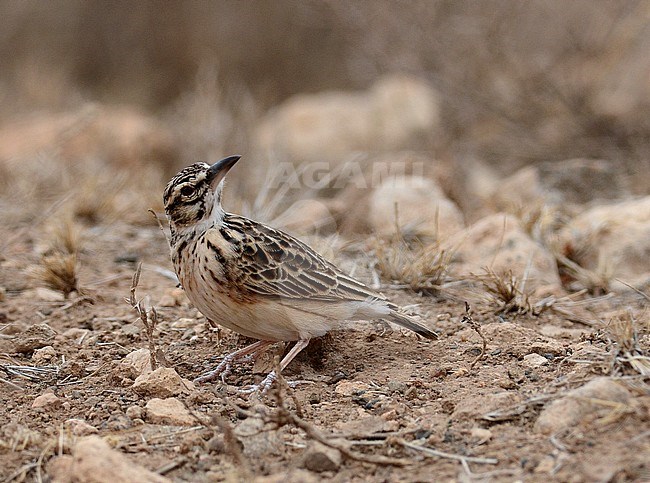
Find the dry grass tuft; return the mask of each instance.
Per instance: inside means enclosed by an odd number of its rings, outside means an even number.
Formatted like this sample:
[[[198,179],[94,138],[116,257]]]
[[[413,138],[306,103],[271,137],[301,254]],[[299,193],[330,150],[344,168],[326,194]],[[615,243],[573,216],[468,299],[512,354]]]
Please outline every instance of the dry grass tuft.
[[[64,253],[57,251],[49,255],[43,255],[40,266],[38,269],[38,275],[48,288],[62,292],[66,298],[73,292],[78,290],[78,281],[77,274],[78,270],[77,253]]]
[[[109,176],[105,172],[97,176],[84,179],[72,200],[74,213],[75,217],[89,224],[97,224],[101,222],[110,222],[119,217],[120,213],[115,204],[116,195],[124,188],[124,177],[114,173]]]
[[[647,338],[650,337],[650,324],[646,322],[645,327],[639,328],[639,323],[631,313],[627,312],[625,315],[615,317],[608,323],[607,328],[610,343],[612,344],[612,352],[611,371],[613,375],[623,375],[629,373],[630,369],[644,376],[650,376],[650,351],[643,348],[641,341],[643,337]]]
[[[510,269],[504,273],[498,273],[490,268],[484,268],[485,273],[481,275],[473,275],[482,286],[490,304],[497,307],[496,314],[513,314],[521,315],[529,313],[536,315],[539,313],[531,302],[531,298],[532,292],[525,289],[526,280],[517,278]]]
[[[522,227],[530,237],[539,243],[547,245],[552,237],[559,227],[562,221],[563,215],[558,207],[549,205],[542,200],[525,206],[513,206],[505,211],[513,214],[520,222]]]
[[[552,248],[551,252],[557,260],[561,276],[564,280],[575,281],[592,295],[599,296],[609,292],[611,283],[614,277],[612,264],[602,258],[599,259],[597,268],[594,271],[583,267],[577,262]]]
[[[593,295],[598,296],[608,293],[613,279],[613,266],[611,261],[601,256],[596,260],[592,257],[599,251],[594,247],[598,245],[598,233],[604,227],[599,227],[581,236],[579,240],[566,240],[555,234],[546,237],[542,243],[551,253],[555,257],[563,284],[573,291],[577,291],[583,288]],[[597,268],[589,269],[584,267],[593,265]]]
[[[82,231],[79,225],[74,222],[71,217],[66,217],[58,221],[56,221],[50,225],[50,243],[53,250],[68,254],[76,254],[80,251],[80,247],[82,242]]]
[[[373,251],[377,261],[375,266],[381,276],[390,281],[405,285],[415,291],[429,293],[436,293],[446,281],[454,252],[441,248],[438,243],[424,244],[417,242],[410,244],[402,239],[391,238],[387,240],[376,239],[373,243]]]
[[[35,277],[49,288],[62,292],[66,298],[73,292],[79,292],[78,269],[78,255],[82,236],[80,228],[69,217],[53,222],[50,232],[49,248],[42,257],[39,265],[35,271]]]

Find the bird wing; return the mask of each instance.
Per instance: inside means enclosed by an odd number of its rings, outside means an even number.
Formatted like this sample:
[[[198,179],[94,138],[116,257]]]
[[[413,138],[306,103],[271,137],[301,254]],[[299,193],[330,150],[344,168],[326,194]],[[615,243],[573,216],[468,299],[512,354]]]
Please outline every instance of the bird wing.
[[[249,219],[227,213],[221,232],[222,236],[233,243],[238,259],[234,283],[247,292],[260,296],[300,299],[306,298],[327,301],[381,299],[385,298],[361,283],[346,275],[307,245],[288,234]]]

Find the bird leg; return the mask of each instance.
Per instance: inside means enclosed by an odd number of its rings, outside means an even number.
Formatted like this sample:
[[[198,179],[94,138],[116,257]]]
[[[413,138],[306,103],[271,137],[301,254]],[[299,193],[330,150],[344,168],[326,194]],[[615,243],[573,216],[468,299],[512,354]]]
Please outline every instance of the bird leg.
[[[193,381],[196,383],[201,383],[210,381],[215,379],[221,375],[221,379],[225,382],[225,377],[230,374],[231,364],[236,361],[250,355],[258,354],[264,351],[270,345],[274,343],[273,341],[267,341],[261,340],[229,354],[225,356],[223,360],[219,363],[215,369],[198,377]]]
[[[243,394],[249,394],[259,391],[264,394],[269,389],[273,382],[278,378],[275,370],[272,370],[261,383],[250,386],[244,389],[238,391]],[[290,351],[285,356],[280,363],[280,372],[285,369],[288,364],[309,344],[310,339],[302,339],[297,341]],[[300,381],[296,381],[288,384],[293,385],[300,384]]]

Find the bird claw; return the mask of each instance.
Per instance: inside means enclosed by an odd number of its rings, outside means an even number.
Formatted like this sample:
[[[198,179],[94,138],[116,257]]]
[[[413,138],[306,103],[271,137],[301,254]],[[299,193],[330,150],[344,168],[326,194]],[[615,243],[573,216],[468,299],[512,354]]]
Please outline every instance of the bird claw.
[[[206,373],[198,377],[193,380],[194,383],[202,383],[212,381],[221,375],[221,381],[225,383],[225,378],[231,374],[231,363],[233,362],[233,358],[227,355],[213,370]]]
[[[237,390],[241,394],[250,394],[258,392],[261,394],[265,394],[270,388],[273,383],[277,378],[275,371],[272,371],[267,375],[265,379],[258,384],[254,384]]]
[[[265,394],[269,390],[272,384],[278,379],[274,370],[267,375],[265,379],[258,384],[254,384],[243,388],[238,389],[237,392],[241,394],[251,394],[256,393]],[[294,381],[285,381],[290,388],[294,388],[301,384],[312,384],[312,381],[300,380]]]

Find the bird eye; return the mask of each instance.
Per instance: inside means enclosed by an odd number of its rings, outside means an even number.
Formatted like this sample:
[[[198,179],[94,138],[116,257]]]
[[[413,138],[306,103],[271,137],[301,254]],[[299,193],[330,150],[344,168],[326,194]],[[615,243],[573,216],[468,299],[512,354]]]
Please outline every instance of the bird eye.
[[[183,196],[189,196],[193,194],[195,190],[194,187],[188,185],[183,187],[182,187],[180,191]]]

